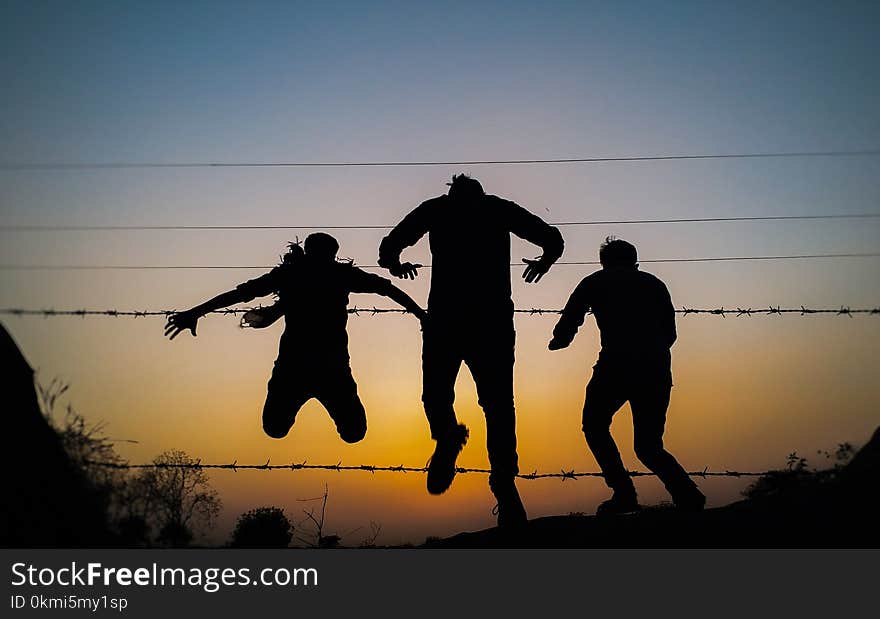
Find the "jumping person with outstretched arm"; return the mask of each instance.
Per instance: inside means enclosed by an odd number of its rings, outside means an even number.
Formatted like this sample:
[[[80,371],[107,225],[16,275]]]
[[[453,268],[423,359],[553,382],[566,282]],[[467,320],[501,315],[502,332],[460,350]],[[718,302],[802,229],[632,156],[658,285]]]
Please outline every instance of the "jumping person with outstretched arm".
[[[349,293],[374,293],[390,298],[421,320],[425,319],[425,311],[405,293],[386,279],[335,259],[339,245],[332,236],[316,232],[305,239],[304,254],[297,246],[279,266],[264,274],[187,311],[174,314],[167,320],[166,333],[172,339],[186,329],[195,335],[198,318],[212,311],[272,294],[278,295],[279,303],[262,311],[249,312],[245,318],[255,326],[267,326],[283,313],[285,324],[262,415],[263,429],[272,438],[283,438],[290,430],[301,407],[313,397],[322,403],[335,423],[341,438],[348,443],[360,442],[366,432],[366,417],[349,364],[347,325]]]
[[[514,483],[518,468],[516,444],[513,378],[515,336],[510,271],[510,238],[512,234],[538,245],[544,252],[540,258],[527,261],[523,278],[529,283],[539,281],[563,252],[563,239],[558,230],[515,203],[484,192],[479,182],[465,175],[455,175],[447,194],[428,200],[411,212],[381,241],[378,263],[399,278],[415,278],[419,265],[400,262],[401,252],[428,234],[432,258],[431,286],[428,304],[429,317],[423,330],[423,404],[436,447],[428,468],[427,487],[432,494],[441,494],[452,484],[456,458],[467,440],[468,430],[458,422],[453,406],[455,381],[462,362],[467,363],[476,384],[480,404],[486,416],[488,453],[491,466],[490,486],[498,502],[498,526],[518,525],[526,522],[526,513]]]
[[[668,290],[660,279],[638,269],[636,248],[625,241],[609,237],[601,247],[599,255],[602,269],[583,279],[571,295],[554,330],[549,350],[560,350],[570,344],[589,310],[594,314],[601,336],[601,350],[586,391],[582,421],[585,437],[614,496],[600,505],[597,514],[622,513],[639,509],[635,487],[625,468],[610,432],[612,417],[628,400],[631,406],[634,428],[634,444],[636,455],[664,484],[679,509],[702,510],[706,499],[675,458],[664,448],[662,439],[672,383],[670,349],[676,339],[675,313]]]

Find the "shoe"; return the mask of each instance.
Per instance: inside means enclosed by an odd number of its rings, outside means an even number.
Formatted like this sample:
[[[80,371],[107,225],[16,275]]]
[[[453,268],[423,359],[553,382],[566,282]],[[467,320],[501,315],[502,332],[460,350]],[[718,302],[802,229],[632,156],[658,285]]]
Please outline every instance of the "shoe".
[[[673,501],[676,508],[681,511],[692,512],[698,512],[703,510],[706,502],[706,497],[696,487],[686,492],[680,493],[673,497]]]
[[[519,528],[525,526],[528,521],[527,514],[518,492],[515,486],[511,484],[511,488],[500,493],[496,491],[496,496],[498,502],[491,512],[497,516],[497,527],[508,530]]]
[[[429,493],[436,495],[442,494],[450,487],[456,473],[456,458],[466,443],[469,433],[466,427],[462,424],[458,424],[443,438],[437,440],[434,453],[429,461],[427,475],[427,489]]]
[[[596,510],[596,516],[607,516],[618,515],[638,511],[641,509],[635,494],[614,492],[612,498],[601,503]]]

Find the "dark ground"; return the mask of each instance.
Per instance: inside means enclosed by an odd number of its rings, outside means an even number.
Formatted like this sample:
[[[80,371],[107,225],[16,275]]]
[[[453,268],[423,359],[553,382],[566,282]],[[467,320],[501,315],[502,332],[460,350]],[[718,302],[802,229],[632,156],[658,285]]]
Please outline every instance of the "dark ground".
[[[529,521],[525,528],[511,534],[495,528],[458,534],[448,538],[427,541],[423,547],[434,548],[801,548],[880,548],[880,432],[879,428],[870,440],[847,465],[835,470],[801,474],[781,472],[781,483],[759,496],[697,513],[682,513],[670,507],[648,508],[632,514],[601,518],[577,515],[543,517]]]

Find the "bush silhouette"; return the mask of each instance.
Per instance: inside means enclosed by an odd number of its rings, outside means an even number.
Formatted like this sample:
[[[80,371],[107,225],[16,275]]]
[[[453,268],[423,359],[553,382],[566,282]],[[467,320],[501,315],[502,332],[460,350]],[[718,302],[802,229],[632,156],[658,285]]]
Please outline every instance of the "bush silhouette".
[[[293,525],[284,513],[283,509],[275,507],[259,507],[240,515],[236,523],[229,545],[235,547],[283,548],[288,547],[293,535]]]
[[[747,498],[757,499],[781,495],[789,492],[811,488],[817,488],[835,481],[846,464],[855,454],[855,448],[849,443],[840,443],[834,451],[818,450],[818,454],[833,462],[833,466],[824,468],[810,468],[808,460],[794,452],[788,455],[786,469],[770,471],[760,477],[746,488],[741,494]]]

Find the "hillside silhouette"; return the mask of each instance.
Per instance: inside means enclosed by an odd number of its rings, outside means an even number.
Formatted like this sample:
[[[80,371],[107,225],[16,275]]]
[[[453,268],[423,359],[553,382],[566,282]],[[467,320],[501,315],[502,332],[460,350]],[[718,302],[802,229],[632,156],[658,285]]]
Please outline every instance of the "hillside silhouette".
[[[4,395],[2,407],[4,426],[1,445],[5,457],[11,466],[4,475],[5,486],[0,505],[0,547],[41,547],[102,546],[112,542],[106,515],[107,498],[72,460],[66,451],[61,439],[42,414],[34,379],[34,371],[4,326],[0,323],[0,358],[5,369],[0,376],[0,382]]]
[[[697,512],[687,512],[661,506],[626,515],[603,517],[576,515],[543,517],[530,520],[522,530],[511,535],[497,528],[463,533],[444,539],[429,539],[424,546],[431,548],[786,548],[880,547],[880,427],[865,446],[844,466],[832,470],[803,473],[797,470],[782,472],[789,483],[778,483],[745,499],[725,506]]]

